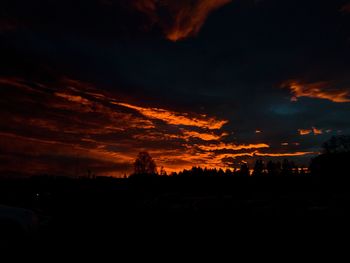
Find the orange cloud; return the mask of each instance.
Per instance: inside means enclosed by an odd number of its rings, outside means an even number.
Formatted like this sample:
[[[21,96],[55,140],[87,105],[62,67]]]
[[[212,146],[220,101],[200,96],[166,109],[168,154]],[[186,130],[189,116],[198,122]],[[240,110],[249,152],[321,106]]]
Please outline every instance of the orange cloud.
[[[0,148],[11,156],[21,156],[28,155],[29,160],[25,168],[21,169],[12,165],[6,168],[21,170],[30,173],[45,173],[72,174],[75,170],[70,166],[64,171],[66,163],[76,163],[76,158],[81,159],[80,164],[85,169],[89,168],[100,175],[108,175],[119,176],[125,172],[130,173],[132,169],[132,162],[139,151],[146,150],[153,154],[159,166],[164,166],[167,171],[177,171],[196,165],[215,167],[221,165],[219,159],[209,153],[204,153],[194,148],[188,148],[183,145],[193,145],[194,139],[198,144],[198,139],[215,143],[228,134],[218,130],[228,122],[204,115],[189,113],[181,113],[155,108],[146,108],[124,103],[120,103],[116,96],[102,92],[89,84],[64,78],[58,83],[52,83],[46,84],[9,78],[0,79],[0,86],[4,87],[1,98],[8,101],[9,105],[21,104],[24,108],[31,108],[31,112],[37,114],[28,116],[25,112],[6,112],[6,129],[7,135],[2,134],[8,144],[0,142]],[[31,155],[40,156],[36,158]]]
[[[166,38],[172,41],[176,41],[197,35],[211,12],[231,2],[231,0],[174,0],[164,0],[160,1],[156,0],[137,0],[131,1],[131,5],[138,11],[146,15],[150,20],[151,25],[156,25],[163,29]],[[165,16],[161,14],[167,14]]]
[[[312,129],[298,129],[299,134],[303,136],[306,135],[312,134],[315,135],[319,135],[323,134],[323,130],[321,129],[317,129],[316,127],[312,127]]]
[[[289,88],[293,95],[292,101],[296,101],[300,97],[305,97],[330,100],[331,102],[342,103],[350,102],[350,89],[336,89],[332,88],[332,83],[328,82],[304,83],[294,80],[286,82],[281,86],[284,88]]]
[[[57,96],[63,98],[69,101],[78,103],[84,105],[91,105],[91,102],[88,100],[80,96],[73,95],[62,93],[57,92],[57,93],[54,94]]]
[[[298,129],[299,134],[303,136],[306,135],[308,135],[312,133],[312,130],[304,129]]]
[[[259,152],[255,153],[256,156],[267,157],[292,157],[301,156],[317,154],[316,152],[302,152],[284,153],[260,153]]]
[[[202,140],[207,141],[219,140],[228,135],[226,134],[228,133],[221,134],[223,135],[218,135],[210,133],[197,132],[193,131],[183,131],[183,134],[188,138],[198,138]]]
[[[301,152],[283,153],[263,153],[258,151],[254,151],[254,152],[247,153],[229,154],[224,155],[227,157],[237,158],[238,157],[246,157],[244,156],[251,157],[257,156],[262,157],[293,157],[309,155],[316,154],[315,152]]]
[[[80,176],[85,175],[89,169],[100,174],[111,176],[121,176],[121,166],[126,172],[132,161],[136,152],[124,153],[106,150],[104,146],[99,145],[99,147],[89,145],[83,146],[79,140],[70,142],[64,142],[34,138],[27,136],[22,136],[15,134],[0,132],[0,136],[5,139],[0,144],[0,148],[1,152],[6,152],[10,156],[12,160],[7,160],[9,163],[0,168],[0,172],[5,171],[21,172],[27,174],[52,174]],[[21,166],[10,164],[14,161],[21,161]],[[0,155],[0,160],[3,159]]]
[[[169,111],[164,109],[154,108],[146,108],[133,105],[125,103],[119,103],[113,102],[113,104],[119,105],[128,108],[133,109],[137,111],[146,117],[163,121],[169,124],[173,125],[177,125],[190,126],[213,130],[220,129],[229,121],[223,120],[218,120],[214,118],[208,118],[205,116],[200,116],[200,118],[196,117],[190,117],[188,113],[181,113]]]
[[[323,131],[320,129],[316,129],[318,128],[313,127],[313,131],[314,135],[319,135],[323,134]]]
[[[224,161],[225,157],[245,159],[252,162],[256,156],[298,156],[310,154],[307,152],[280,153],[272,151],[268,143],[245,144],[229,141],[228,133],[224,130],[227,121],[199,114],[173,111],[152,107],[143,107],[120,101],[118,96],[100,90],[89,84],[64,78],[58,83],[51,83],[47,84],[8,78],[0,78],[1,94],[2,101],[6,101],[7,105],[22,105],[18,108],[3,107],[4,112],[0,113],[3,121],[0,132],[0,153],[0,163],[8,163],[0,168],[0,172],[7,170],[18,170],[34,174],[39,173],[76,174],[77,161],[82,172],[90,169],[98,175],[121,176],[132,171],[132,162],[139,151],[149,151],[159,166],[163,166],[169,172],[182,170],[197,166],[212,168],[225,168],[233,166]],[[312,127],[311,133],[317,134],[323,131]],[[17,163],[25,163],[19,168]],[[270,153],[264,153],[268,148]],[[27,112],[28,107],[31,111]]]
[[[1,77],[0,80],[0,85],[9,86],[15,87],[24,90],[28,90],[34,92],[38,91],[36,90],[25,84],[24,84],[22,79],[10,77],[6,78]]]
[[[269,145],[264,143],[256,144],[238,145],[234,144],[218,143],[220,144],[202,145],[198,145],[198,148],[205,151],[211,151],[228,150],[232,150],[236,151],[243,150],[256,149],[267,148],[271,147]]]

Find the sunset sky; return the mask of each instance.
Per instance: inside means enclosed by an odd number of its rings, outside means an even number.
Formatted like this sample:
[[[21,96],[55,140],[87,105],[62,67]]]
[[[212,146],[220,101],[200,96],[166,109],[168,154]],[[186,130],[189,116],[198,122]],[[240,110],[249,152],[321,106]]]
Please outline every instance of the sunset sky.
[[[291,159],[302,165],[307,165],[310,159],[319,153],[322,143],[333,135],[350,134],[350,0],[88,0],[82,1],[60,0],[3,0],[0,6],[0,175],[15,173],[41,174],[82,175],[89,170],[98,175],[122,176],[131,172],[133,161],[140,151],[149,151],[157,163],[170,173],[195,166],[225,168],[239,167],[243,160],[251,164],[257,159]]]

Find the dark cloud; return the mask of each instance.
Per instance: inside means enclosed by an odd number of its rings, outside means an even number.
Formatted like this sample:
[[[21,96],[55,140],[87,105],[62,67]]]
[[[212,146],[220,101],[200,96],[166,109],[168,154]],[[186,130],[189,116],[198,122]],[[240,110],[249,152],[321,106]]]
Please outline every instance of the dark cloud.
[[[29,2],[15,0],[13,1],[5,1],[2,5],[4,18],[9,17],[20,22],[23,28],[38,30],[49,30],[56,34],[71,32],[89,35],[93,34],[96,37],[105,37],[118,38],[119,35],[130,36],[143,33],[160,34],[172,41],[176,41],[197,35],[210,13],[215,10],[231,2],[231,0],[160,0],[135,0],[131,1],[127,0],[97,0],[77,1],[59,0],[45,1],[37,0]]]
[[[306,97],[322,99],[329,100],[336,103],[346,103],[350,102],[350,88],[346,86],[342,88],[337,88],[335,83],[328,82],[306,83],[302,83],[296,80],[291,80],[284,83],[282,87],[290,89],[293,95],[292,100],[296,102],[299,97]]]

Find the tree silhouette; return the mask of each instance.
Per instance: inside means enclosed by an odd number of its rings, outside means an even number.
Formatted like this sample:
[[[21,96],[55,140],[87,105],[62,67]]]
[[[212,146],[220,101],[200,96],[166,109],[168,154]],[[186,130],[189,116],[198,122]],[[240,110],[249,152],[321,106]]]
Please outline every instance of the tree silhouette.
[[[321,177],[325,178],[329,181],[333,181],[337,180],[344,181],[350,181],[349,175],[350,169],[350,136],[335,136],[323,144],[324,153],[314,158],[311,162],[310,166],[310,170],[312,175]]]
[[[334,136],[329,140],[323,144],[323,147],[324,153],[328,154],[332,154],[346,152],[350,152],[350,136],[342,135],[344,136]]]
[[[167,176],[167,173],[163,166],[161,166],[159,174],[161,176]]]
[[[293,171],[293,167],[294,165],[286,159],[284,159],[282,163],[282,170],[281,172],[283,176],[288,176],[292,175]]]
[[[254,167],[253,176],[259,176],[263,175],[264,171],[264,164],[263,160],[259,159],[260,160],[257,160]]]
[[[246,177],[250,176],[250,174],[249,167],[247,163],[242,163],[240,170],[240,175],[243,176],[248,176]]]
[[[138,155],[138,156],[134,163],[134,174],[140,175],[141,174],[156,174],[157,172],[157,167],[155,162],[152,158],[148,152],[140,152]]]
[[[273,176],[276,175],[276,171],[275,164],[270,160],[267,164],[267,171],[269,176]]]

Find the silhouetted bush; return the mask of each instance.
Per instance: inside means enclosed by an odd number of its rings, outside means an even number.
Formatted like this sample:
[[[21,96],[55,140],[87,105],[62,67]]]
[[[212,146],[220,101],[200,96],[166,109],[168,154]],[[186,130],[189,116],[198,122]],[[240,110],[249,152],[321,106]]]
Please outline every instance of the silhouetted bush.
[[[333,137],[328,141],[323,144],[323,154],[316,157],[311,161],[310,168],[311,173],[313,176],[317,176],[330,181],[333,181],[341,179],[342,181],[345,180],[349,181],[350,171],[350,136],[336,136],[338,137]]]
[[[152,158],[148,152],[140,152],[137,157],[137,158],[134,163],[134,174],[137,175],[148,175],[157,174],[157,167],[155,162]]]

